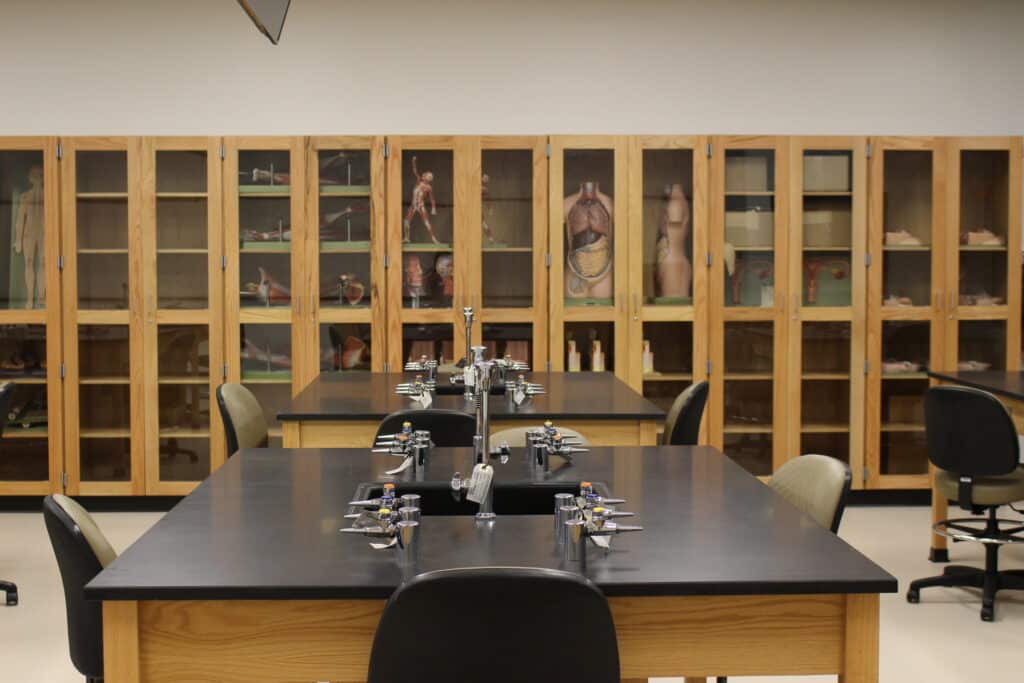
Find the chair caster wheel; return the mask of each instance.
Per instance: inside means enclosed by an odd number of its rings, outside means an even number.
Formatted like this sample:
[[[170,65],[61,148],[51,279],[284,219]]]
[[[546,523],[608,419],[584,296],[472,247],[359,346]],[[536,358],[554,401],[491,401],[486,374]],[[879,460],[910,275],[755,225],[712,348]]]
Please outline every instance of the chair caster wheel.
[[[7,592],[6,597],[6,606],[14,606],[18,605],[18,596],[17,592]]]
[[[920,602],[920,596],[919,591],[911,589],[907,593],[906,598],[909,603],[916,604]]]
[[[983,606],[981,610],[981,620],[986,622],[990,622],[994,621],[994,607],[990,606]]]

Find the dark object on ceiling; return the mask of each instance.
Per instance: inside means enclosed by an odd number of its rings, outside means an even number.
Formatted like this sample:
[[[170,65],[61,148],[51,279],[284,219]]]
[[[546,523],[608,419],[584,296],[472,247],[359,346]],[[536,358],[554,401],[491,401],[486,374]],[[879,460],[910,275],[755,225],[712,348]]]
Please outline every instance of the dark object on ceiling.
[[[274,45],[278,44],[286,17],[292,0],[238,0],[240,5],[250,17],[256,26]]]

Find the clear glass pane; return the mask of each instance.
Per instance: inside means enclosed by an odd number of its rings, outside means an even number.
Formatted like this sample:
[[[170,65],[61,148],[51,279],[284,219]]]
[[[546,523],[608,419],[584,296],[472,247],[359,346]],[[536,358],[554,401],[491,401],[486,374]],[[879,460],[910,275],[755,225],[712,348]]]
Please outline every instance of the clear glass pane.
[[[285,150],[245,150],[239,152],[239,223],[240,257],[239,268],[240,306],[245,307],[288,307],[291,301],[291,263],[290,258],[292,235],[291,216],[290,153]]]
[[[644,299],[646,303],[658,305],[692,305],[693,248],[692,207],[693,195],[693,151],[688,149],[643,150],[642,204],[644,245],[643,259],[644,267]]]
[[[182,436],[166,436],[162,433],[159,442],[160,465],[160,480],[165,482],[178,481],[201,481],[209,475],[211,470],[210,459],[210,439],[208,435],[197,438],[190,438]]]
[[[76,224],[78,247],[78,289],[79,307],[85,309],[127,309],[129,304],[127,154],[123,151],[79,151],[76,156],[77,170]]]
[[[483,345],[487,347],[487,358],[501,358],[508,356],[515,360],[528,362],[534,370],[533,355],[533,326],[529,323],[484,323],[482,328],[483,336]]]
[[[42,325],[9,324],[0,326],[0,383],[14,381],[20,384],[29,383],[45,384],[47,367],[46,344],[46,327]]]
[[[483,150],[482,155],[482,211],[481,222],[483,253],[482,257],[483,307],[528,307],[532,304],[533,193],[533,150]]]
[[[881,438],[881,459],[880,468],[882,474],[898,475],[903,474],[927,474],[928,470],[927,441],[923,428],[917,431],[883,431]]]
[[[131,481],[131,445],[129,437],[96,437],[84,435],[79,444],[80,475],[81,481],[109,481],[126,482]]]
[[[852,195],[851,188],[852,152],[843,150],[807,150],[803,156],[803,196],[802,200],[803,260],[803,306],[834,306],[845,307],[851,305]]]
[[[0,481],[46,481],[49,475],[48,434],[48,395],[46,381],[46,328],[42,325],[15,325],[0,325],[0,384],[10,381],[15,383],[13,399],[7,414],[0,417],[3,421],[3,456],[0,460]]]
[[[320,368],[322,372],[333,371],[369,371],[371,367],[372,337],[370,324],[352,323],[321,323],[320,328]]]
[[[372,291],[370,254],[366,253],[320,253],[320,278],[319,295],[321,308],[368,308],[371,304]]]
[[[447,365],[453,368],[458,359],[455,356],[453,337],[453,324],[404,324],[402,329],[403,359],[407,361],[419,360],[423,355],[430,359],[437,359],[442,366]]]
[[[321,308],[370,307],[373,290],[370,259],[371,237],[371,175],[370,154],[368,150],[320,150],[318,154],[319,174],[319,230],[320,272],[319,295]]]
[[[880,470],[881,474],[922,474],[927,472],[928,464],[924,420],[924,397],[929,385],[928,377],[909,373],[883,374],[881,397],[881,422],[880,449],[881,455]],[[915,335],[919,338],[921,334],[918,330]]]
[[[891,150],[884,152],[884,190],[883,203],[884,225],[883,303],[887,306],[930,306],[931,276],[931,254],[933,199],[932,192],[933,156],[930,151],[903,151]]]
[[[158,329],[158,356],[159,408],[158,417],[160,441],[160,480],[165,481],[199,481],[210,473],[210,424],[212,404],[209,377],[209,328],[204,325],[161,325]]]
[[[773,322],[726,322],[724,334],[724,434],[725,452],[754,474],[770,474],[772,469],[773,387],[773,363],[774,343]]]
[[[644,322],[643,327],[643,347],[641,351],[642,357],[643,381],[642,390],[644,396],[666,411],[670,408],[676,397],[693,382],[693,324],[689,322]]]
[[[130,374],[130,357],[129,348],[130,344],[129,327],[125,325],[79,325],[78,330],[78,352],[79,376],[81,381],[111,381],[116,380],[127,384]]]
[[[1007,250],[1009,195],[1009,152],[1005,150],[971,150],[961,152],[960,223],[960,271],[959,302],[961,306],[1000,305],[1006,303],[1007,285]]]
[[[882,321],[882,373],[884,377],[925,379],[930,360],[930,323],[926,321]]]
[[[157,269],[158,307],[164,309],[208,309],[208,229],[207,158],[205,152],[191,151],[158,151],[156,155]]]
[[[830,456],[849,464],[850,460],[850,441],[848,432],[833,432],[811,433],[805,432],[801,434],[800,455],[807,454],[817,454]]]
[[[451,308],[454,291],[454,263],[452,251],[454,212],[453,152],[449,150],[405,150],[402,157],[403,241],[403,306],[407,308]]]
[[[45,264],[45,209],[43,155],[41,151],[0,151],[0,242],[3,246],[0,250],[0,274],[0,308],[19,309],[45,308],[46,299]]]
[[[801,453],[814,452],[837,457],[849,455],[850,383],[851,324],[847,322],[805,322],[801,325],[802,345],[801,410],[802,443],[818,445],[819,451],[801,450]],[[833,451],[819,450],[827,446],[832,447]]]
[[[958,370],[1001,370],[1005,369],[1006,349],[1006,321],[990,320],[980,320],[978,321],[960,321],[958,331]]]
[[[9,425],[4,435],[4,456],[0,461],[0,481],[21,481],[42,482],[49,480],[49,447],[47,437],[33,435],[24,437]]]
[[[242,324],[241,329],[241,345],[240,352],[242,383],[268,382],[290,384],[292,373],[292,351],[291,328],[288,324]]]
[[[725,301],[728,306],[769,307],[774,304],[774,183],[775,165],[774,152],[770,150],[726,150],[726,157],[724,242],[725,246]]]
[[[615,372],[614,322],[572,322],[564,325],[564,337],[566,342],[565,367],[567,371],[602,371]]]
[[[111,383],[107,380],[99,381],[82,377],[79,389],[79,454],[82,481],[131,481],[131,457],[130,436],[131,414],[131,392],[127,380],[120,383]]]
[[[347,150],[322,150],[318,152],[319,181],[321,196],[331,195],[368,197],[371,189],[371,167],[369,150]]]
[[[566,194],[563,202],[565,270],[565,302],[566,306],[613,305],[614,291],[614,246],[615,242],[614,205],[616,188],[614,187],[615,161],[614,151],[609,149],[595,150],[568,149],[564,153],[563,187]]]

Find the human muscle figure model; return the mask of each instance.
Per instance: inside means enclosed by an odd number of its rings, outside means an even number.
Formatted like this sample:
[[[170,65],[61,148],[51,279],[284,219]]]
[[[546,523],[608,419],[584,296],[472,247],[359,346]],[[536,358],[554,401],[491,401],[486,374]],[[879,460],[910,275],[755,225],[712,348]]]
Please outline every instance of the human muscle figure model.
[[[434,177],[432,172],[426,170],[422,175],[418,173],[417,163],[417,156],[412,156],[412,170],[416,182],[413,189],[411,201],[403,223],[403,242],[411,242],[411,222],[415,215],[419,215],[434,244],[441,244],[435,235],[426,210],[426,203],[429,198],[430,205],[430,215],[436,215],[436,204],[432,186]]]
[[[569,250],[565,275],[565,293],[568,298],[613,298],[612,259],[613,205],[612,198],[601,192],[596,182],[588,181],[581,185],[578,192],[565,197],[563,209]]]
[[[487,215],[493,215],[493,206],[490,202],[491,197],[488,185],[490,180],[489,175],[485,173],[481,178],[482,200],[482,216],[481,218],[483,231],[489,243],[494,243],[495,241],[492,231],[487,221]]]
[[[30,188],[19,195],[18,211],[14,226],[15,236],[13,247],[15,253],[22,254],[24,263],[25,295],[25,309],[31,309],[35,307],[37,299],[41,302],[45,296],[44,234],[43,173],[41,166],[32,166],[28,173]]]

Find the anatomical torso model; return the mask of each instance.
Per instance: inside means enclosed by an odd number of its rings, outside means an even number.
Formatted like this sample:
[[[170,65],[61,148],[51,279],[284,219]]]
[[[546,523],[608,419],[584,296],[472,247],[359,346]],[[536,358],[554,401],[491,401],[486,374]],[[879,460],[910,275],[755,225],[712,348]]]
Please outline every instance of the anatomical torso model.
[[[690,230],[690,208],[681,184],[673,184],[667,195],[667,202],[659,226],[659,235],[656,247],[656,258],[655,289],[657,297],[672,298],[690,298],[692,266],[685,252],[685,246]]]
[[[411,223],[415,216],[419,216],[422,222],[426,228],[433,243],[440,244],[434,232],[427,213],[426,206],[428,200],[430,204],[430,215],[437,215],[436,204],[432,186],[434,177],[432,172],[426,170],[422,175],[418,172],[417,163],[417,158],[412,156],[412,169],[415,181],[410,204],[403,222],[403,242],[411,242]]]
[[[18,199],[18,209],[15,223],[13,248],[15,252],[22,255],[24,263],[25,308],[30,309],[43,302],[45,297],[44,235],[45,231],[43,201],[43,172],[41,167],[33,165],[28,174],[30,188],[21,193]]]
[[[565,294],[567,298],[613,298],[613,251],[612,247],[613,229],[613,199],[601,192],[595,182],[588,181],[580,185],[580,191],[564,198],[564,213],[568,242],[565,278]]]

